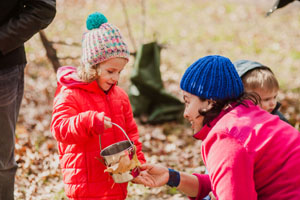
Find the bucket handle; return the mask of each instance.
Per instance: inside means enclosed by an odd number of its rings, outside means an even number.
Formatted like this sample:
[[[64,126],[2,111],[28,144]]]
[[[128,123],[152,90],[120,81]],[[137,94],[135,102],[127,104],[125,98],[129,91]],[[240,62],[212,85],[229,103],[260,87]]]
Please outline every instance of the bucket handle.
[[[110,123],[113,125],[114,125],[120,129],[124,134],[131,145],[133,148],[134,146],[130,139],[122,127],[117,124],[113,122]],[[100,150],[102,151],[101,139],[101,135],[100,133],[99,138]]]

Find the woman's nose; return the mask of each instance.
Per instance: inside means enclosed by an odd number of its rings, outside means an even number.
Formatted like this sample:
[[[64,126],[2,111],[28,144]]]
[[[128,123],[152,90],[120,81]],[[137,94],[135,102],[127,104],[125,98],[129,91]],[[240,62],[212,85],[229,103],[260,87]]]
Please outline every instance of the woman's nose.
[[[184,113],[183,114],[184,118],[188,119],[188,116],[187,109],[184,109]]]

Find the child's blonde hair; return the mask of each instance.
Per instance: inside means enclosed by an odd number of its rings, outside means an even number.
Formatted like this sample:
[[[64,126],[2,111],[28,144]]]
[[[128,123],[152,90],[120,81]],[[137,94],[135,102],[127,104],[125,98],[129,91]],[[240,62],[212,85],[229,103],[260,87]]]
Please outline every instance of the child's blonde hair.
[[[270,91],[279,90],[279,85],[277,80],[274,74],[270,68],[258,62],[249,60],[238,60],[234,62],[233,63],[238,73],[242,80],[244,87],[246,91],[252,91],[258,89],[265,91]]]
[[[262,67],[251,69],[253,70],[249,71],[241,77],[242,79],[243,84],[245,88],[245,90],[251,90],[260,89],[266,91],[266,90],[270,91],[279,90],[279,85],[277,80],[274,74],[271,70],[270,68],[263,66]]]
[[[77,68],[77,73],[79,78],[83,81],[89,83],[97,79],[97,74],[98,76],[97,69],[99,65],[87,66],[88,67],[84,66],[81,65],[81,66]]]

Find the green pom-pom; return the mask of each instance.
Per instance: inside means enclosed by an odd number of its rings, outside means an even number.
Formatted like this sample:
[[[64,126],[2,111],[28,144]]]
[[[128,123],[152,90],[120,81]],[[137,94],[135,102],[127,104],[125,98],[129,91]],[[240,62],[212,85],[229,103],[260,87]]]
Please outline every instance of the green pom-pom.
[[[88,30],[90,30],[98,28],[104,23],[107,23],[108,21],[106,17],[101,13],[97,12],[94,13],[88,16],[87,20],[86,21],[86,26]]]

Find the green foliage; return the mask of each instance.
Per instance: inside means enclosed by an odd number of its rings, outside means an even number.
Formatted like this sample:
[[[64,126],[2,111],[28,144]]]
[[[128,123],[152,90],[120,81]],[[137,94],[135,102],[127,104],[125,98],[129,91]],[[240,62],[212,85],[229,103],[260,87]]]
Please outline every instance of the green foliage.
[[[64,189],[63,187],[61,190],[56,193],[53,200],[67,200],[68,199],[65,194]]]
[[[296,60],[296,59],[299,60],[300,60],[300,51],[295,50],[291,50],[291,57]]]
[[[173,195],[179,193],[179,192],[176,187],[170,187],[167,192],[168,194]]]

